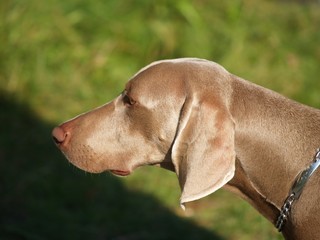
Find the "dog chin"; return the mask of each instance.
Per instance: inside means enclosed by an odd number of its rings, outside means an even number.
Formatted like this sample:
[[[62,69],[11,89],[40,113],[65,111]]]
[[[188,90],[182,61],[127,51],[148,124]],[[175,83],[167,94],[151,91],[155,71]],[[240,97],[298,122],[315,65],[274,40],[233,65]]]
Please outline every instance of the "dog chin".
[[[97,164],[90,163],[90,165],[87,160],[78,159],[74,160],[74,159],[69,157],[66,155],[65,155],[70,163],[74,165],[76,167],[86,172],[97,174],[100,173],[105,172],[107,169]]]

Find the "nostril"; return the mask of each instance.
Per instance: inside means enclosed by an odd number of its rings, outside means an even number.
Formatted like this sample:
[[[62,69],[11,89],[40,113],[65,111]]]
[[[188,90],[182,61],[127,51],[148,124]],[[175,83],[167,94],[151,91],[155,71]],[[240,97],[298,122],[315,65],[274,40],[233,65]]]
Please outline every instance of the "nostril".
[[[64,131],[61,127],[55,127],[52,132],[52,136],[55,143],[58,145],[63,144],[61,143],[65,142],[66,138],[68,134],[68,133]]]
[[[53,137],[52,136],[53,140],[56,144],[60,144],[62,142],[58,142],[60,141],[54,136]]]

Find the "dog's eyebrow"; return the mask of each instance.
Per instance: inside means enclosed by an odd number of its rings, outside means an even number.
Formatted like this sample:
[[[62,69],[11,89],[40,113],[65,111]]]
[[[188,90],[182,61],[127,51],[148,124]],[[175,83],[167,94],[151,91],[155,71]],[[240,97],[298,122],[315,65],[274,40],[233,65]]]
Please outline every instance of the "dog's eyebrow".
[[[132,82],[130,81],[126,83],[125,87],[125,91],[130,91],[130,90],[132,86]]]

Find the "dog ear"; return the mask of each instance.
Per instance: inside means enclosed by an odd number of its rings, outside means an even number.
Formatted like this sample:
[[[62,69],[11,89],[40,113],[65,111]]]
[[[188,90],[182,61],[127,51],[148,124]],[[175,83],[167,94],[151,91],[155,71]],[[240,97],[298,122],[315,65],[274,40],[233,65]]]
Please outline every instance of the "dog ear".
[[[172,150],[172,161],[174,165],[175,171],[178,176],[180,186],[182,192],[180,202],[182,208],[184,208],[184,203],[202,198],[212,193],[220,188],[233,178],[235,169],[235,159],[234,138],[235,132],[234,127],[234,123],[228,110],[221,102],[221,104],[200,100],[193,97],[186,99],[182,108],[178,127]]]

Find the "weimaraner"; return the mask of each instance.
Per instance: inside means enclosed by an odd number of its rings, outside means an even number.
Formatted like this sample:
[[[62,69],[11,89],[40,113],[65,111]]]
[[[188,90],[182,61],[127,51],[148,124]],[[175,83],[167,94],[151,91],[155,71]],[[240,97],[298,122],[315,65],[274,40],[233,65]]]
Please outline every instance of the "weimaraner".
[[[223,186],[244,198],[279,229],[287,239],[320,239],[319,225],[320,221],[320,172],[316,170],[320,158],[320,154],[316,152],[320,145],[320,111],[288,99],[272,91],[249,82],[229,73],[221,66],[213,62],[200,59],[183,58],[155,62],[139,71],[126,85],[124,91],[112,101],[100,107],[66,122],[55,128],[52,134],[56,144],[72,164],[86,171],[96,173],[110,170],[114,175],[128,176],[134,169],[144,165],[156,165],[176,172],[181,189],[181,204],[207,196]]]

